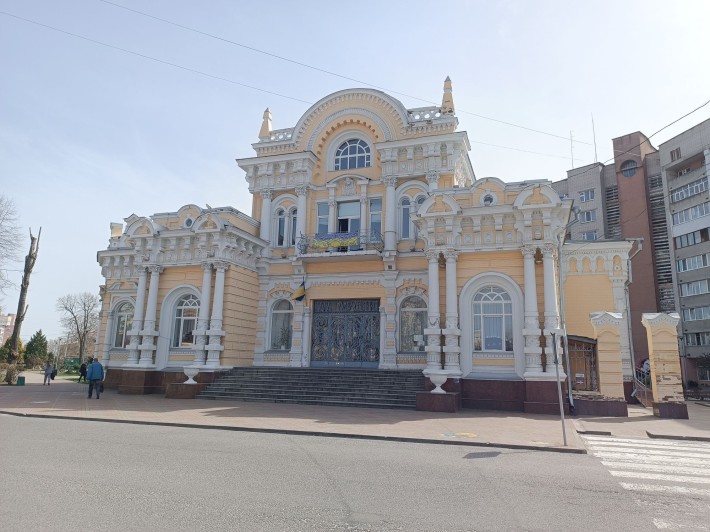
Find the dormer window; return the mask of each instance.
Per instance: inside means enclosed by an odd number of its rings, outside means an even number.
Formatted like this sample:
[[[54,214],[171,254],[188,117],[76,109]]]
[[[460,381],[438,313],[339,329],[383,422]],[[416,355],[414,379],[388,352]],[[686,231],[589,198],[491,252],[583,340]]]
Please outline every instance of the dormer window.
[[[359,168],[363,168],[371,166],[371,154],[369,145],[365,141],[358,139],[350,139],[339,146],[335,153],[334,166],[334,170],[346,170]]]

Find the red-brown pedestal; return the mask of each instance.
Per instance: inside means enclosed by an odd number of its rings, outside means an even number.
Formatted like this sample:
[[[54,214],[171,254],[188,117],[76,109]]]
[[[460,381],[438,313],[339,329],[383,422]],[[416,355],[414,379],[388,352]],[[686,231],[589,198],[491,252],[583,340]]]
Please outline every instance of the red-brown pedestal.
[[[560,414],[559,398],[556,381],[526,381],[526,399],[524,403],[524,412],[535,414]],[[569,414],[569,404],[566,395],[566,387],[564,383],[562,384],[563,404],[564,412]]]
[[[689,419],[687,407],[686,403],[672,402],[653,402],[653,413],[656,417],[672,419]]]
[[[446,412],[453,413],[458,412],[460,403],[460,394],[452,392],[443,393],[417,392],[416,397],[416,410],[434,412]]]
[[[175,383],[169,383],[166,388],[166,392],[165,397],[172,399],[194,399],[196,395],[206,388],[208,384],[202,383],[193,384]]]

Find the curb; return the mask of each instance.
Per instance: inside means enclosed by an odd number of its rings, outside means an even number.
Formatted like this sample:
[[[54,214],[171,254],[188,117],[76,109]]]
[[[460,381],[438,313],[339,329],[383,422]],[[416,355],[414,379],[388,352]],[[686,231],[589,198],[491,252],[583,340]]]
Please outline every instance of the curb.
[[[688,436],[668,435],[656,434],[646,431],[649,438],[654,439],[665,439],[683,441],[691,441],[706,442],[710,442],[710,437]]]
[[[576,430],[577,433],[581,435],[591,435],[608,436],[612,436],[612,433],[609,431],[584,430],[583,430]]]
[[[512,449],[517,450],[529,450],[573,454],[587,454],[587,449],[566,447],[551,447],[517,444],[512,444],[488,442],[470,442],[435,439],[405,437],[369,435],[345,433],[335,433],[315,431],[299,431],[295,430],[209,425],[150,421],[108,419],[104,418],[81,418],[68,416],[19,413],[19,412],[0,411],[0,414],[22,417],[56,419],[97,422],[185,428],[273,434],[354,439],[376,441],[385,441],[409,443],[429,444]]]

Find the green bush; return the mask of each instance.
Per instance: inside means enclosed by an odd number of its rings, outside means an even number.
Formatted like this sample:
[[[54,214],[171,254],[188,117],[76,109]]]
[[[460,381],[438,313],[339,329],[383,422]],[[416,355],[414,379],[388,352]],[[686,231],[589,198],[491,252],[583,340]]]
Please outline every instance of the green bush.
[[[14,385],[17,381],[20,371],[16,364],[9,364],[6,366],[5,373],[4,382]]]

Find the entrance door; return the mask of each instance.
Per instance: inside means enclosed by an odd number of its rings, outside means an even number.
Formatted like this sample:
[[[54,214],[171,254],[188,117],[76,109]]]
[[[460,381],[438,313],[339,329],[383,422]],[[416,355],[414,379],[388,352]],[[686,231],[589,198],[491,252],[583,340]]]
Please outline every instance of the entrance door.
[[[326,300],[313,302],[313,315],[311,355],[311,367],[347,367],[378,368],[380,356],[380,324],[379,299],[372,300]]]
[[[590,338],[568,335],[570,370],[566,369],[574,391],[598,391],[598,374],[596,350],[596,341]]]

